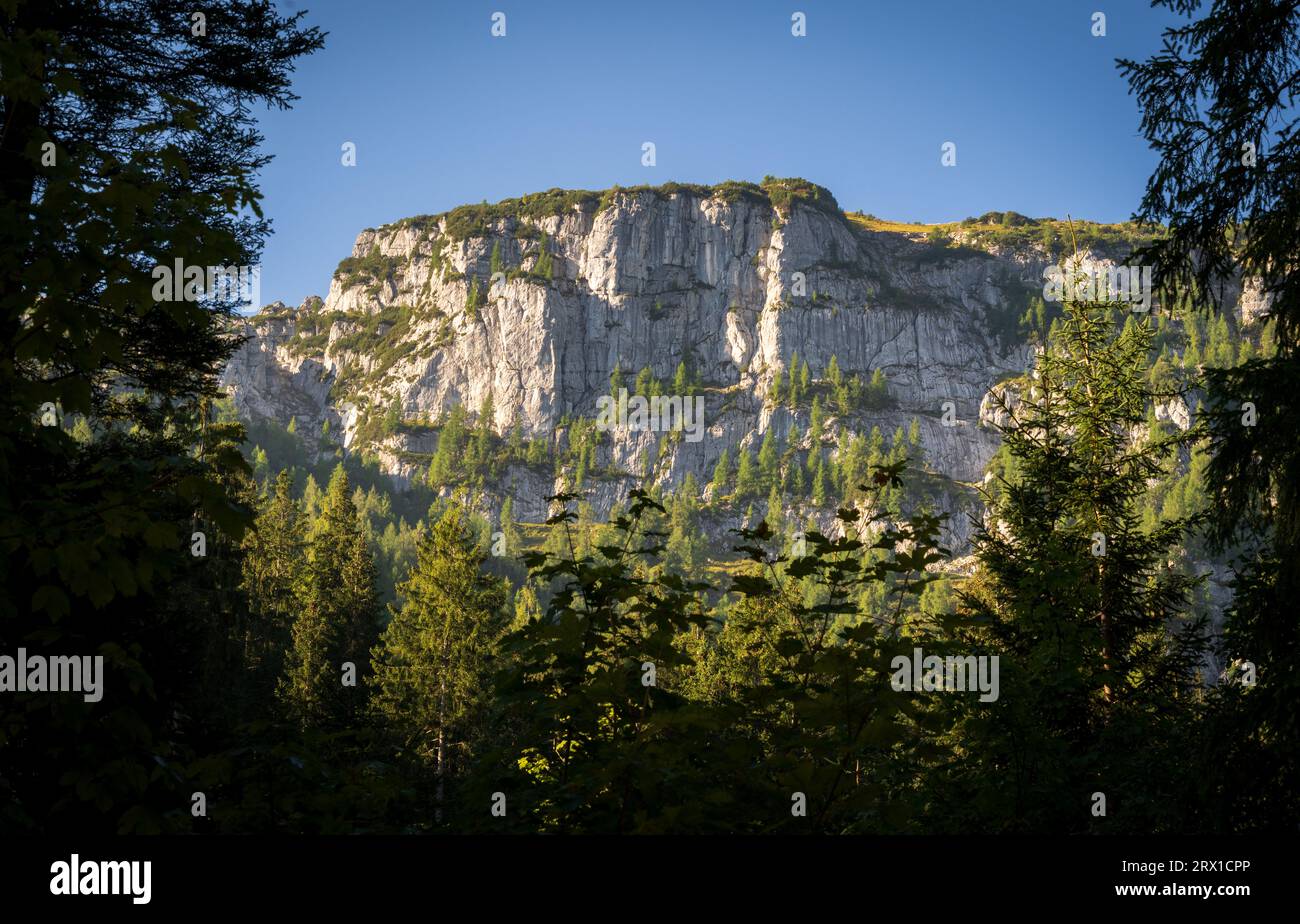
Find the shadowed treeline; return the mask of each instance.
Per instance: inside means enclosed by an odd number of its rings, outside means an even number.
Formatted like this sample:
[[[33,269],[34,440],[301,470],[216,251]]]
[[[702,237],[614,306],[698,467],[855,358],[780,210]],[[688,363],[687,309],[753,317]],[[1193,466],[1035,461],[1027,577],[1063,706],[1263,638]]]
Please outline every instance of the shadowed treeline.
[[[173,0],[11,0],[0,5],[0,341],[0,830],[10,833],[197,832],[1212,833],[1294,829],[1300,815],[1296,753],[1297,445],[1297,143],[1287,122],[1300,58],[1299,5],[1275,0],[1215,4],[1168,56],[1123,65],[1141,104],[1143,130],[1162,158],[1137,217],[1168,229],[1148,251],[1172,304],[1212,315],[1223,275],[1242,270],[1268,294],[1268,347],[1238,363],[1215,362],[1224,335],[1175,376],[1158,320],[1085,299],[1026,314],[1045,350],[1002,409],[1002,439],[968,578],[941,577],[940,511],[900,502],[910,471],[903,434],[838,481],[810,471],[805,490],[841,504],[836,529],[790,538],[755,516],[734,532],[740,567],[708,572],[691,505],[644,490],[608,524],[583,523],[576,491],[555,496],[547,535],[515,564],[490,559],[464,498],[443,501],[389,553],[371,538],[345,465],[308,502],[290,474],[252,454],[243,425],[219,414],[218,374],[234,349],[232,303],[204,297],[154,300],[157,266],[252,266],[267,232],[254,176],[265,160],[248,104],[290,105],[290,70],[325,38],[264,3],[214,0],[201,15]],[[11,658],[18,653],[104,658],[103,698],[19,688]],[[1198,579],[1183,565],[1192,542],[1238,559],[1235,597],[1217,635],[1195,616]],[[437,463],[447,481],[490,458],[491,435],[466,429]],[[1154,409],[1174,388],[1205,394],[1197,425],[1185,432],[1157,425]],[[762,482],[763,453],[736,460],[735,488]],[[856,383],[856,402],[878,398],[884,381]]]

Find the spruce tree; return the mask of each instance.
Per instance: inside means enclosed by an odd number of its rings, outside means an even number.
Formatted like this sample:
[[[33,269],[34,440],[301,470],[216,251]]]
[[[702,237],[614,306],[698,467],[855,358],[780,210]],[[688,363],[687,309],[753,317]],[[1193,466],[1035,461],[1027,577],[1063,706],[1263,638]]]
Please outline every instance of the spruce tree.
[[[866,387],[867,391],[866,404],[873,409],[880,409],[888,406],[890,398],[886,377],[882,369],[877,368],[873,372],[869,383]]]
[[[665,546],[664,561],[667,566],[687,579],[697,580],[701,577],[707,554],[703,536],[700,531],[698,499],[698,488],[693,475],[688,473],[682,484],[674,494],[669,522],[670,530]]]
[[[773,485],[768,494],[765,520],[774,533],[781,533],[784,529],[784,521],[782,496],[777,486]]]
[[[336,467],[327,490],[324,509],[313,536],[306,570],[302,609],[293,626],[287,669],[277,692],[288,713],[303,727],[341,727],[357,716],[362,702],[361,685],[369,670],[369,653],[378,629],[380,615],[374,560],[349,492],[348,477],[341,464]],[[344,686],[346,664],[350,662],[355,683]]]
[[[812,403],[809,433],[811,447],[815,449],[820,447],[825,428],[825,413],[821,403],[820,396],[815,396]]]
[[[633,394],[648,398],[657,392],[653,373],[650,367],[643,367],[636,377],[633,389]]]
[[[1003,395],[1007,421],[1000,429],[1015,472],[988,495],[990,510],[974,541],[980,567],[962,599],[975,627],[961,637],[978,652],[1001,657],[1001,698],[991,705],[954,698],[962,749],[971,756],[957,775],[974,788],[954,797],[964,806],[978,806],[980,821],[997,829],[1074,832],[1091,829],[1142,831],[1172,825],[1187,796],[1189,760],[1180,748],[1195,709],[1204,641],[1200,624],[1183,618],[1193,580],[1171,566],[1190,523],[1183,520],[1142,527],[1142,503],[1149,479],[1160,474],[1164,458],[1177,448],[1173,440],[1141,430],[1151,398],[1145,387],[1151,324],[1146,320],[1117,333],[1105,303],[1070,303],[1015,410]],[[1104,792],[1119,817],[1109,822],[1091,816],[1087,807],[1093,791]]]
[[[1136,219],[1169,228],[1139,258],[1155,265],[1163,290],[1193,292],[1195,305],[1230,312],[1238,279],[1254,279],[1267,299],[1267,328],[1276,338],[1276,354],[1256,357],[1235,368],[1206,370],[1208,393],[1203,412],[1213,455],[1207,471],[1214,544],[1222,551],[1241,544],[1249,559],[1238,569],[1233,605],[1227,614],[1222,658],[1231,662],[1249,662],[1258,668],[1258,682],[1247,691],[1235,679],[1218,691],[1214,723],[1223,746],[1208,757],[1204,768],[1222,826],[1293,831],[1300,820],[1300,674],[1291,668],[1300,656],[1300,623],[1294,617],[1300,592],[1300,444],[1293,424],[1300,412],[1300,200],[1300,164],[1293,152],[1299,127],[1294,90],[1300,83],[1300,21],[1291,0],[1256,0],[1212,5],[1160,0],[1189,22],[1177,22],[1166,30],[1162,49],[1146,60],[1119,62],[1141,107],[1141,130],[1159,156]]]
[[[721,497],[725,495],[731,482],[731,467],[729,450],[724,448],[715,466],[712,481],[716,497]]]
[[[791,460],[791,469],[793,473],[791,480],[791,494],[793,498],[801,501],[807,497],[808,486],[806,472],[804,466],[797,457]]]
[[[292,626],[300,608],[306,548],[305,529],[301,513],[292,493],[292,477],[288,471],[281,471],[276,479],[272,493],[243,542],[242,585],[253,621],[248,640],[248,662],[259,671],[264,670],[272,678],[278,676],[283,649],[287,646]]]
[[[753,455],[750,450],[743,448],[739,451],[739,458],[736,476],[736,497],[741,500],[751,498],[759,491],[761,482],[754,461]]]
[[[674,375],[671,394],[678,396],[686,396],[690,389],[690,375],[685,360],[679,363]]]
[[[822,452],[818,448],[813,465],[812,490],[812,503],[819,508],[824,508],[828,501],[828,481],[826,467]]]
[[[765,434],[758,455],[758,476],[761,487],[770,489],[778,486],[780,481],[779,451],[776,440],[774,431],[770,428]]]
[[[420,537],[415,566],[398,588],[401,607],[395,608],[374,652],[371,705],[400,739],[402,751],[413,756],[432,775],[435,789],[435,821],[441,824],[447,803],[446,782],[465,771],[484,704],[488,661],[505,624],[504,608],[507,600],[505,584],[483,572],[485,555],[468,531],[466,509],[454,502],[434,525]]]
[[[784,377],[778,372],[773,377],[769,386],[767,394],[767,398],[770,403],[775,406],[779,406],[782,402]]]
[[[842,383],[842,375],[836,355],[832,355],[829,361],[826,372],[827,378],[836,390]]]
[[[494,419],[495,415],[493,395],[489,392],[484,398],[480,408],[468,454],[467,465],[474,471],[485,471],[490,464],[492,453],[494,434]]]
[[[500,512],[499,522],[505,545],[506,554],[513,557],[517,557],[523,552],[523,539],[513,515],[513,498],[508,496],[503,500]]]
[[[538,246],[538,257],[531,272],[536,276],[549,282],[553,277],[553,265],[548,236],[543,231]]]
[[[620,391],[625,387],[620,363],[617,360],[615,366],[610,375],[610,395],[616,403],[618,401]]]

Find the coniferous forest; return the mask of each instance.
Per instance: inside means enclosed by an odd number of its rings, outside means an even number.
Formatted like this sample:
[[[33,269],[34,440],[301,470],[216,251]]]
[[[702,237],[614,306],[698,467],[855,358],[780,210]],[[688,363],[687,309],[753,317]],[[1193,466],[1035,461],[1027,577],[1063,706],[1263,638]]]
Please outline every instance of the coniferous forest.
[[[1133,211],[1137,259],[1156,268],[1156,306],[1145,313],[1094,289],[1014,307],[998,332],[1031,352],[1031,369],[988,399],[1000,446],[973,492],[979,511],[944,509],[918,419],[894,432],[836,423],[889,406],[895,383],[882,372],[792,359],[766,390],[767,413],[794,408],[798,429],[716,452],[708,481],[658,478],[651,459],[605,517],[591,503],[603,435],[589,416],[565,419],[563,438],[504,426],[490,401],[428,421],[438,440],[399,485],[372,455],[297,424],[242,417],[221,381],[246,333],[234,299],[157,300],[154,267],[254,265],[271,229],[258,180],[270,157],[256,114],[295,106],[293,72],[332,40],[291,9],[259,0],[0,0],[0,544],[0,655],[103,657],[102,696],[50,692],[12,660],[0,669],[0,827],[6,835],[233,834],[1296,834],[1300,818],[1300,278],[1300,141],[1294,107],[1300,86],[1300,5],[1290,0],[1161,2],[1175,18],[1159,55],[1115,63],[1135,102],[1129,117],[1157,162]],[[512,465],[531,466],[556,484],[539,519],[484,505],[487,489]],[[672,375],[613,365],[610,396],[690,395],[708,381],[684,360]],[[543,234],[531,268],[499,272],[522,285],[553,285],[563,259]],[[1074,223],[1040,226],[1066,277],[1084,272]],[[1249,326],[1224,302],[1225,280],[1256,279],[1267,307]],[[777,234],[799,194],[769,180],[736,193],[771,200]],[[415,425],[400,401],[374,410],[376,440]],[[466,318],[488,312],[487,279],[466,279]],[[1212,600],[1197,560],[1218,562],[1231,593]],[[361,284],[384,271],[378,253],[339,268]],[[1009,212],[993,229],[1036,245],[1037,230]],[[954,519],[970,518],[968,549],[948,547]],[[963,254],[941,231],[917,245]],[[1176,398],[1193,410],[1184,428],[1165,411]],[[497,221],[487,206],[458,220]]]

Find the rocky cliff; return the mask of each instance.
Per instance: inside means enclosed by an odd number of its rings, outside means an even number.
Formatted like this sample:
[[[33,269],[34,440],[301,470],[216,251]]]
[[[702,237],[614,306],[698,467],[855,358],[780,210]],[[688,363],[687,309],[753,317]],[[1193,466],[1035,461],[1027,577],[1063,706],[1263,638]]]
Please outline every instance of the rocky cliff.
[[[832,453],[846,431],[891,433],[916,421],[924,461],[953,513],[951,541],[964,545],[976,485],[998,444],[996,431],[981,423],[981,404],[992,385],[1025,372],[1032,351],[1015,333],[1015,323],[1055,259],[1047,242],[981,232],[981,224],[953,226],[946,240],[922,227],[895,225],[841,211],[828,191],[805,182],[768,180],[761,184],[547,193],[364,230],[334,276],[325,299],[311,298],[295,309],[273,304],[246,322],[247,340],[227,369],[226,380],[241,415],[297,422],[299,432],[375,457],[400,487],[424,476],[447,415],[458,405],[474,416],[490,402],[491,429],[563,450],[576,421],[593,419],[617,369],[629,389],[641,369],[666,384],[685,366],[692,393],[704,396],[706,434],[697,443],[645,430],[613,429],[601,438],[583,486],[598,516],[645,478],[673,490],[691,474],[703,493],[722,451],[756,450],[769,429],[807,459],[811,400],[835,362],[845,379],[883,373],[888,397],[846,411],[828,400],[823,446]],[[544,498],[572,478],[563,465],[511,463],[485,486],[487,507],[510,494],[519,520],[544,519]],[[794,362],[810,369],[811,385],[803,401],[772,400],[774,379],[786,383]],[[1088,246],[1087,261],[1104,264],[1124,259],[1124,241],[1099,237]]]

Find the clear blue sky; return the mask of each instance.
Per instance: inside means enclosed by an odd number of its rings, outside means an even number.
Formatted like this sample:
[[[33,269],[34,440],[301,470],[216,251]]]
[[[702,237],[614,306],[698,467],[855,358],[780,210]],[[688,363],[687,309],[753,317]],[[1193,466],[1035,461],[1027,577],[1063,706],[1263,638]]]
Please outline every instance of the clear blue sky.
[[[548,2],[400,0],[279,0],[281,10],[309,9],[307,21],[329,32],[324,50],[300,62],[293,85],[301,99],[293,110],[262,115],[267,151],[276,158],[263,172],[264,207],[275,227],[263,255],[262,298],[297,305],[306,295],[326,293],[332,271],[360,230],[415,215],[557,187],[600,189],[616,184],[758,180],[766,174],[804,177],[830,188],[843,207],[894,219],[940,222],[1008,208],[1028,215],[1123,220],[1135,209],[1155,159],[1139,135],[1136,105],[1113,62],[1116,57],[1144,58],[1157,48],[1170,14],[1141,0],[797,0]],[[947,140],[957,144],[957,167],[941,167],[939,147]],[[1093,38],[1090,18],[1097,9],[1107,14],[1107,36]],[[791,36],[791,13],[806,12],[808,36]],[[657,144],[657,167],[641,166],[642,142]],[[506,37],[489,35],[494,11],[506,13]],[[341,144],[357,145],[357,166],[341,166]]]

